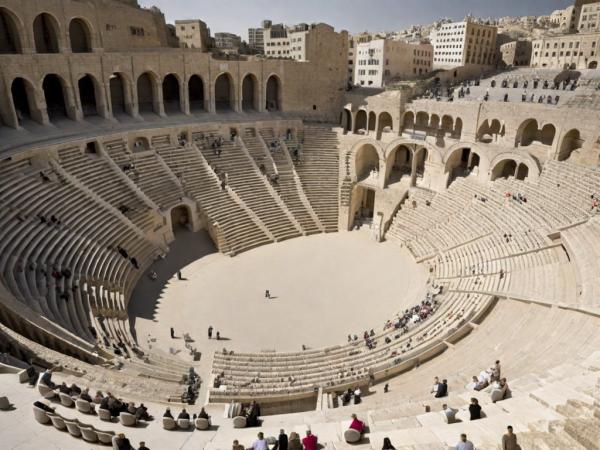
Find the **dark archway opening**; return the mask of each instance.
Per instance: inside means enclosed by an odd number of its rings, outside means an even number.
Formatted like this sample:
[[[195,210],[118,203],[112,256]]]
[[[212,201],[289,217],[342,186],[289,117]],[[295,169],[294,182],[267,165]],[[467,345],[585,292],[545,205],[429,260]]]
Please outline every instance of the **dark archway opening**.
[[[188,206],[180,205],[181,206],[174,207],[171,211],[171,216],[172,228],[174,233],[184,230],[191,230],[191,211]]]
[[[11,89],[11,94],[15,111],[19,123],[20,125],[23,119],[30,119],[33,104],[33,88],[22,78],[17,78],[12,82]]]
[[[110,93],[111,103],[113,115],[123,114],[127,112],[125,92],[125,82],[121,74],[116,73],[111,76],[109,81],[110,87]]]
[[[18,28],[15,20],[11,14],[4,8],[0,8],[0,54],[14,54],[21,53],[22,51],[21,43]]]
[[[282,110],[281,99],[281,85],[279,80],[277,76],[271,75],[268,80],[266,87],[266,109],[269,111],[278,111]]]
[[[58,29],[58,25],[55,19],[47,13],[42,13],[36,17],[33,24],[33,28],[35,47],[37,53],[59,53]]]
[[[155,103],[153,82],[149,73],[144,73],[138,78],[137,82],[138,104],[138,108],[139,112],[153,112]]]
[[[51,74],[45,77],[42,86],[43,88],[47,111],[49,120],[59,119],[67,117],[66,103],[64,95],[64,90],[63,85],[60,79],[57,75]]]
[[[234,109],[232,102],[234,98],[233,93],[233,84],[230,77],[228,73],[224,73],[217,78],[215,82],[215,106],[217,111],[230,111]]]
[[[190,79],[188,83],[189,100],[190,106],[190,111],[200,111],[205,110],[204,87],[202,79],[198,75],[193,75]]]
[[[88,25],[81,19],[75,18],[70,22],[69,31],[71,50],[74,53],[87,53],[92,52],[91,35]]]
[[[257,88],[257,83],[254,77],[249,74],[244,77],[242,84],[242,111],[249,111],[256,110],[258,106],[256,102],[258,96],[256,92]]]
[[[86,117],[89,116],[93,116],[98,114],[96,96],[95,84],[90,75],[86,75],[78,81],[78,88],[83,115]]]
[[[180,94],[180,87],[179,82],[177,78],[174,74],[168,74],[164,79],[162,84],[164,109],[166,113],[175,113],[181,111]]]

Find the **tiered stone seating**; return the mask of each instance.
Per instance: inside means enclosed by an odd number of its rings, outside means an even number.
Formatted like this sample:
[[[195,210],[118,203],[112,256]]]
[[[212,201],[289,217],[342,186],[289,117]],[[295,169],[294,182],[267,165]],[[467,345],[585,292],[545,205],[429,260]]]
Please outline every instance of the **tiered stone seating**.
[[[251,209],[267,227],[277,241],[299,236],[300,231],[292,221],[284,209],[286,205],[277,202],[273,194],[269,190],[265,180],[242,147],[238,142],[223,141],[220,155],[215,154],[215,150],[201,141],[198,141],[200,149],[207,161],[214,167],[227,174],[227,183],[233,190]]]
[[[222,235],[224,241],[220,249],[224,253],[239,253],[272,241],[251,216],[233,199],[228,191],[220,188],[219,181],[198,149],[194,147],[176,147],[160,150],[159,154],[181,182],[184,190],[189,196],[199,202],[201,208],[207,215]]]
[[[294,165],[299,176],[305,193],[318,217],[327,232],[338,231],[339,199],[339,153],[338,148],[339,144],[337,134],[329,128],[315,125],[305,125],[303,135],[300,139],[302,144],[301,157]],[[292,141],[289,145],[295,145]]]
[[[142,190],[147,195],[163,210],[167,210],[181,202],[184,193],[180,185],[172,178],[154,152],[150,151],[133,154],[133,160],[135,169],[132,176],[134,181]]]
[[[2,216],[3,224],[2,255],[1,260],[3,283],[16,297],[36,311],[85,339],[92,339],[89,328],[91,310],[96,314],[117,314],[122,319],[126,319],[126,301],[140,273],[150,262],[158,249],[125,224],[122,219],[86,195],[58,173],[47,167],[42,169],[47,181],[43,180],[39,171],[29,167],[28,159],[20,162],[6,163],[2,166],[3,179],[12,181],[0,187],[0,196],[4,205]],[[135,268],[131,261],[118,253],[117,246],[121,247],[137,259],[139,269]]]
[[[598,298],[600,298],[600,247],[597,236],[600,231],[600,224],[597,217],[596,217],[581,225],[566,229],[561,232],[561,236],[571,258],[576,267],[577,277],[577,304],[584,308],[598,311],[600,307],[598,304]]]
[[[153,212],[149,207],[113,170],[104,158],[96,154],[84,153],[79,147],[59,150],[60,165],[95,193],[115,208],[127,207],[129,211],[125,214],[132,222],[143,230],[151,230],[153,226]]]
[[[387,326],[373,338],[377,348],[369,349],[361,340],[331,348],[293,353],[237,353],[231,354],[215,353],[213,363],[213,373],[219,376],[226,389],[211,389],[211,402],[237,398],[267,398],[290,394],[312,394],[316,388],[322,387],[328,390],[333,390],[365,383],[368,379],[369,374],[373,375],[412,366],[421,358],[443,351],[444,342],[467,331],[468,323],[473,321],[489,307],[492,301],[492,296],[451,293],[440,300],[439,306],[432,316],[423,322],[412,325],[407,333],[396,330],[391,326]]]
[[[313,234],[319,232],[324,228],[305,196],[296,174],[294,167],[289,154],[284,147],[270,152],[279,176],[276,189],[294,216],[302,226],[307,234]],[[260,133],[267,145],[276,140],[272,129],[262,129]],[[285,147],[285,142],[280,144]]]

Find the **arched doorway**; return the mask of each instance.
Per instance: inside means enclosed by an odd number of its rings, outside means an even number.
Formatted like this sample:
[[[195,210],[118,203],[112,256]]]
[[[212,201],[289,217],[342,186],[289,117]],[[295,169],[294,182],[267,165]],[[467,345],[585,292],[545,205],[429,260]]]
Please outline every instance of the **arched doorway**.
[[[480,163],[480,156],[469,148],[459,148],[454,150],[447,160],[445,166],[445,171],[448,175],[447,182],[447,188],[455,179],[469,176],[473,171],[477,171]]]
[[[59,53],[59,42],[58,38],[59,32],[58,22],[50,14],[42,13],[36,17],[33,23],[33,28],[35,47],[37,53]]]
[[[424,132],[426,133],[429,129],[429,116],[426,112],[422,112],[422,111],[417,113],[415,121],[415,130],[417,131]]]
[[[234,110],[234,101],[233,82],[230,75],[227,73],[223,73],[216,78],[215,85],[215,106],[217,111],[230,111]]]
[[[22,53],[21,37],[19,33],[19,29],[17,25],[17,20],[12,12],[0,6],[0,54],[15,54]]]
[[[383,133],[389,133],[393,132],[393,124],[391,115],[387,112],[383,112],[379,114],[378,127],[377,134],[379,139]]]
[[[571,155],[573,151],[580,149],[583,145],[583,141],[580,136],[580,132],[576,129],[572,129],[565,134],[562,141],[557,157],[558,161],[564,161],[568,160]]]
[[[521,124],[517,133],[517,146],[527,146],[534,142],[537,137],[538,133],[538,122],[534,119],[529,119]]]
[[[86,75],[78,80],[78,89],[80,100],[82,110],[84,117],[98,115],[98,109],[96,95],[96,87],[94,81],[90,75]]]
[[[404,114],[404,115],[402,123],[402,130],[403,132],[407,131],[413,131],[415,128],[415,117],[413,111],[409,111]]]
[[[111,75],[109,79],[110,93],[112,112],[114,116],[126,113],[127,112],[126,89],[125,87],[126,85],[124,77],[120,73],[116,73]]]
[[[519,163],[516,173],[516,179],[519,180],[523,181],[527,178],[529,170],[528,166],[522,163],[520,165]]]
[[[499,178],[507,178],[515,176],[517,169],[517,164],[515,160],[509,159],[498,162],[494,168],[493,167],[491,179],[493,181]]]
[[[351,225],[352,229],[358,229],[363,226],[370,226],[373,221],[376,198],[376,191],[361,185],[356,185],[352,194]]]
[[[20,126],[23,120],[32,119],[32,111],[36,110],[35,95],[35,89],[29,82],[24,79],[19,77],[19,78],[14,79],[11,85],[11,94],[15,112]]]
[[[367,127],[369,132],[377,130],[376,129],[376,116],[375,112],[371,111],[368,116],[368,127]]]
[[[352,130],[352,116],[351,112],[347,109],[343,109],[342,113],[341,122],[342,129],[343,129],[345,134]]]
[[[279,79],[276,75],[272,75],[267,79],[266,90],[266,109],[269,111],[278,111],[282,110],[282,102],[281,83]]]
[[[395,183],[402,181],[402,178],[406,176],[411,177],[412,173],[412,168],[413,152],[407,145],[399,145],[389,153],[386,159],[386,178],[385,182],[386,186]]]
[[[185,205],[179,205],[181,206],[174,207],[171,211],[171,220],[173,232],[175,233],[182,230],[192,230],[192,222],[191,211],[189,207]]]
[[[190,77],[188,84],[189,101],[190,105],[190,111],[201,111],[205,110],[204,87],[202,79],[198,75],[194,75]]]
[[[363,130],[362,134],[366,133],[367,125],[367,114],[365,110],[359,110],[356,114],[355,118],[355,122],[354,133],[361,134],[361,130]]]
[[[542,144],[551,146],[553,143],[556,132],[556,128],[551,124],[547,124],[542,127],[540,134],[540,140]]]
[[[137,88],[138,105],[138,109],[140,113],[145,112],[159,112],[155,110],[155,84],[152,76],[147,72],[146,72],[139,76],[136,84]]]
[[[597,69],[598,65],[598,62],[596,61],[590,61],[588,65],[588,69]]]
[[[249,111],[258,110],[258,83],[255,76],[251,74],[249,74],[244,77],[242,84],[242,111]]]
[[[55,74],[49,74],[44,78],[42,86],[44,94],[48,116],[50,121],[67,117],[67,113],[65,95],[65,90],[63,81]]]
[[[355,155],[355,168],[357,181],[369,180],[372,184],[376,184],[379,176],[379,156],[374,146],[370,144],[363,144],[357,151]]]
[[[91,38],[91,33],[88,25],[81,18],[74,18],[69,25],[69,33],[71,49],[72,53],[88,53],[92,51]]]
[[[180,86],[178,78],[173,74],[169,74],[164,77],[162,84],[163,99],[164,111],[167,113],[172,113],[181,112],[181,107]]]

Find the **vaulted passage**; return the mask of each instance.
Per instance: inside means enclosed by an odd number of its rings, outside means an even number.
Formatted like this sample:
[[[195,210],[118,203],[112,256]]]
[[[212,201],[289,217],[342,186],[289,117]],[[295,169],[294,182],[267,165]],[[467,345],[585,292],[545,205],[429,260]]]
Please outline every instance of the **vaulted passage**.
[[[180,96],[180,87],[179,82],[177,78],[174,74],[168,74],[164,79],[162,84],[164,108],[166,113],[173,113],[181,111]]]
[[[193,75],[190,79],[188,83],[189,101],[190,107],[190,111],[200,111],[205,110],[205,106],[204,87],[202,79],[198,75]]]
[[[139,112],[154,112],[155,97],[154,86],[150,74],[144,73],[138,78],[137,83],[138,104]]]
[[[233,91],[233,84],[230,75],[226,73],[222,73],[216,80],[215,83],[215,106],[217,111],[230,111],[234,109],[232,103],[234,98]]]
[[[97,104],[95,88],[95,84],[90,75],[86,75],[78,81],[78,88],[82,110],[84,116],[92,116],[97,115]]]
[[[258,99],[257,88],[257,84],[256,80],[254,76],[249,74],[244,77],[242,85],[242,107],[243,111],[250,111],[258,109],[258,105],[256,101]]]
[[[268,111],[277,111],[282,110],[281,101],[281,83],[278,77],[274,75],[271,75],[268,80],[266,86],[266,107]]]
[[[76,18],[72,20],[69,26],[69,34],[70,38],[71,50],[74,53],[87,53],[92,51],[91,40],[91,36],[89,28],[87,24],[81,19]]]
[[[51,74],[46,76],[43,82],[43,88],[48,116],[51,121],[55,119],[65,118],[67,116],[66,105],[63,86],[62,82],[57,75]]]
[[[58,25],[55,19],[47,13],[42,13],[35,18],[33,25],[33,29],[36,53],[59,53],[58,32]]]
[[[14,54],[22,52],[20,38],[16,22],[11,13],[5,8],[0,8],[0,54]]]
[[[113,114],[121,114],[126,112],[125,84],[123,77],[117,73],[111,76],[109,81],[110,85],[110,95]]]

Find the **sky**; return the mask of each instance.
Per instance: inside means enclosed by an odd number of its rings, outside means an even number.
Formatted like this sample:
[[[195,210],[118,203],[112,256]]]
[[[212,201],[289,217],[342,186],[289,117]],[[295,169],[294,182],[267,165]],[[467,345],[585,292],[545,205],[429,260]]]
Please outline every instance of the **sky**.
[[[467,13],[481,17],[494,17],[550,14],[553,10],[562,9],[572,4],[574,0],[219,0],[215,1],[197,0],[139,0],[140,4],[145,7],[156,6],[162,10],[170,24],[177,19],[200,19],[207,23],[212,33],[225,31],[235,33],[247,40],[247,28],[258,27],[263,19],[269,19],[276,23],[284,23],[290,25],[297,23],[325,22],[333,26],[337,30],[345,29],[351,33],[366,31],[391,31],[400,30],[414,24],[428,24],[439,18],[448,17],[461,20]]]

